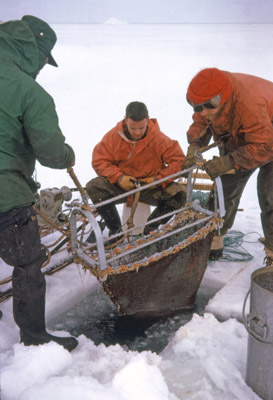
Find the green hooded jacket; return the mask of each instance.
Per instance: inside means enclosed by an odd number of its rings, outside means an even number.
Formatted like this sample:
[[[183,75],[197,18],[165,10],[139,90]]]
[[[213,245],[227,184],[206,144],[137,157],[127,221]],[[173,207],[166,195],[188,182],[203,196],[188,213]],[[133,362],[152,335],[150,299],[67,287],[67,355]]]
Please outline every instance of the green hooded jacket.
[[[44,166],[56,169],[63,169],[71,166],[75,158],[73,149],[67,144],[58,124],[58,119],[53,98],[34,80],[41,68],[41,57],[46,64],[46,58],[41,56],[35,37],[25,21],[10,21],[0,24],[0,212],[5,212],[12,209],[33,204],[36,186],[32,178],[37,160]]]

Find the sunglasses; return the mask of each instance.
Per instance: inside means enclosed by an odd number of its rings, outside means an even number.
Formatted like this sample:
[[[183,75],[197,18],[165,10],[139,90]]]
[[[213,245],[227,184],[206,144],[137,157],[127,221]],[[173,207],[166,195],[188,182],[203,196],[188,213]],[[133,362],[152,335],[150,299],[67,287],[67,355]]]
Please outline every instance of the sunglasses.
[[[215,96],[209,100],[203,103],[196,105],[191,101],[189,102],[193,108],[194,112],[200,112],[204,110],[205,109],[213,109],[217,108],[220,104],[222,96],[221,94]]]

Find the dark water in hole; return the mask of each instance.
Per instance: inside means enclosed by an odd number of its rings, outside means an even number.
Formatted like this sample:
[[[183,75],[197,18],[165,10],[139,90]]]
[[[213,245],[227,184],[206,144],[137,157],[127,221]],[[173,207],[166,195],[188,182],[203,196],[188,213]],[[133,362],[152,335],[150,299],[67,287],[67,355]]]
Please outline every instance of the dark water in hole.
[[[192,318],[193,313],[203,314],[205,307],[209,300],[215,293],[211,290],[199,289],[196,300],[196,307],[189,311],[166,318],[140,320],[136,320],[131,317],[122,316],[117,310],[115,306],[104,292],[100,285],[96,290],[82,301],[67,312],[56,319],[50,324],[49,328],[53,330],[65,330],[76,336],[83,334],[90,339],[97,345],[103,343],[107,346],[117,344],[128,350],[137,351],[151,351],[159,353],[163,350],[168,343],[170,339],[178,329]]]

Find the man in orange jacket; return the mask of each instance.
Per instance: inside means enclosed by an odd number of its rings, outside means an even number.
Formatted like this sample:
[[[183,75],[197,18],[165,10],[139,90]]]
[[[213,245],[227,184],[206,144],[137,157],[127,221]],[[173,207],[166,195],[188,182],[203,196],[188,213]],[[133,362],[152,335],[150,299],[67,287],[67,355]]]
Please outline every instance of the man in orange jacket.
[[[187,100],[194,110],[193,122],[187,133],[189,145],[183,168],[188,168],[196,162],[195,153],[200,146],[207,145],[212,136],[215,142],[221,142],[220,151],[220,157],[215,157],[206,163],[203,167],[212,179],[221,176],[224,194],[226,212],[223,225],[219,236],[215,236],[211,248],[210,259],[219,259],[223,252],[223,237],[232,226],[235,218],[241,196],[248,180],[255,170],[259,168],[257,189],[261,213],[261,220],[265,238],[266,265],[273,265],[273,83],[258,77],[245,74],[222,71],[215,68],[207,68],[199,72],[190,82],[187,93]],[[235,174],[227,174],[231,169]]]
[[[173,174],[181,170],[185,156],[178,142],[171,139],[161,132],[156,119],[150,119],[146,105],[136,101],[130,103],[126,108],[125,118],[109,131],[95,147],[93,152],[92,165],[98,176],[87,183],[86,188],[88,194],[94,204],[114,197],[136,188],[136,182],[143,184],[148,184]],[[160,184],[141,191],[139,201],[156,207],[150,216],[149,220],[180,208],[187,198],[181,184],[169,180]],[[109,236],[121,231],[121,221],[114,203],[98,207],[98,212],[103,218],[109,230]],[[169,218],[145,226],[144,235],[155,229],[161,224],[166,223]],[[119,203],[125,202],[127,198],[122,198]]]

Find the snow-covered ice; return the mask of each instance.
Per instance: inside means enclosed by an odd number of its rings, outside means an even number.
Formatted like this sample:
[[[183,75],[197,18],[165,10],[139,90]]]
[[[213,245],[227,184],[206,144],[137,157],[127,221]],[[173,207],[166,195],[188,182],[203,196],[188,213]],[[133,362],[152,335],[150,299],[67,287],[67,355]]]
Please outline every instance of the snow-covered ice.
[[[18,329],[12,318],[12,303],[10,298],[0,304],[4,316],[0,322],[1,372],[0,396],[1,400],[88,400],[181,400],[252,400],[260,398],[245,383],[247,344],[247,333],[242,321],[242,306],[251,281],[251,273],[263,264],[263,245],[257,240],[262,234],[256,190],[256,173],[246,187],[240,206],[244,210],[238,213],[233,229],[246,233],[243,247],[253,255],[253,260],[242,262],[214,262],[209,264],[201,285],[201,289],[212,288],[217,292],[207,305],[204,316],[194,314],[190,322],[178,328],[163,351],[159,354],[148,351],[129,351],[118,344],[113,346],[97,345],[83,335],[79,336],[79,345],[71,354],[55,343],[26,347],[20,344]],[[54,98],[59,116],[61,129],[76,153],[75,172],[83,185],[95,175],[90,164],[92,150],[97,141],[123,117],[126,105],[131,101],[137,100],[145,102],[152,117],[157,118],[162,131],[171,137],[178,140],[185,152],[187,147],[186,132],[191,120],[191,110],[185,99],[186,89],[192,77],[202,68],[212,67],[257,75],[272,81],[273,77],[272,25],[140,25],[118,24],[112,22],[104,25],[55,25],[58,41],[53,52],[60,68],[45,67],[38,77],[38,81]],[[47,278],[46,317],[48,322],[80,301],[89,293],[96,290],[99,284],[91,274],[83,272],[80,266],[73,264],[63,270]],[[72,186],[72,182],[65,171],[55,171],[37,165],[37,177],[43,188],[50,187]],[[0,279],[10,275],[13,270],[1,261]],[[63,335],[68,334],[63,331],[56,334]]]

